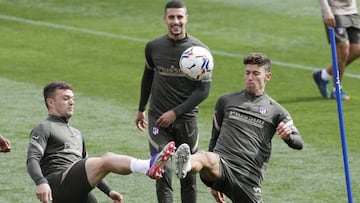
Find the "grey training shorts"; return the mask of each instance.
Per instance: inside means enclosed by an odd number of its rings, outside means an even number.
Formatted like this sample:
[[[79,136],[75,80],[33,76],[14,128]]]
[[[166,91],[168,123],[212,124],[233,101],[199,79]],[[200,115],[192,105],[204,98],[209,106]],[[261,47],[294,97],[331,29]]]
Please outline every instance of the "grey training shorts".
[[[336,25],[334,29],[336,42],[344,42],[348,41],[353,44],[357,44],[360,43],[360,16],[357,14],[354,14],[350,15],[335,15]],[[330,42],[329,34],[327,26],[324,24],[325,25],[325,29],[327,36],[328,42]]]

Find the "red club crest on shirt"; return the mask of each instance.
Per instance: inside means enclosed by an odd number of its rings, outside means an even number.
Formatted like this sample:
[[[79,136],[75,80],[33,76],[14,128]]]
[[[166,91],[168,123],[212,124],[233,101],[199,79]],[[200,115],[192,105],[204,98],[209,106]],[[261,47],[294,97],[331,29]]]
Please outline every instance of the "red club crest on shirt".
[[[263,115],[267,113],[267,109],[264,107],[259,107],[259,113]]]
[[[159,134],[159,127],[155,126],[152,128],[152,132],[154,136],[155,135]]]

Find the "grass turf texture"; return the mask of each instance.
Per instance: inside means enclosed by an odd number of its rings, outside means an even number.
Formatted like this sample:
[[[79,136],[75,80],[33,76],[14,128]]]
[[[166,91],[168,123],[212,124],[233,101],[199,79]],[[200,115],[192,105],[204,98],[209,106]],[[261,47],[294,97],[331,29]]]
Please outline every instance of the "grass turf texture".
[[[0,0],[0,97],[1,114],[0,123],[0,132],[12,140],[13,150],[10,154],[0,154],[0,202],[8,203],[19,202],[37,202],[34,192],[35,187],[25,169],[26,151],[29,131],[47,115],[41,92],[44,85],[52,80],[64,80],[74,85],[76,97],[75,117],[70,122],[85,135],[90,155],[97,156],[109,151],[145,158],[149,158],[146,134],[138,131],[133,123],[137,110],[140,82],[144,64],[143,49],[146,41],[166,32],[166,27],[162,20],[164,1],[157,0],[135,1],[80,1]],[[312,80],[312,71],[331,62],[330,46],[327,44],[317,1],[307,0],[300,1],[202,0],[192,1],[186,0],[190,17],[187,29],[189,33],[205,42],[213,51],[215,66],[212,89],[209,98],[200,105],[199,128],[201,134],[200,149],[207,149],[211,125],[212,113],[215,101],[223,92],[236,91],[243,88],[242,56],[250,52],[265,52],[273,61],[273,78],[268,85],[267,92],[290,111],[305,140],[305,148],[301,151],[292,151],[275,136],[273,143],[274,150],[265,179],[263,190],[265,203],[290,202],[297,203],[320,202],[347,202],[336,102],[321,97]],[[343,86],[352,99],[343,103],[345,124],[354,202],[360,201],[358,194],[360,177],[359,122],[359,61],[348,67]],[[120,176],[112,174],[105,179],[115,189],[123,193],[126,202],[156,202],[154,182],[143,175]],[[198,203],[214,202],[207,188],[199,181]],[[174,179],[174,201],[180,203],[178,181]],[[112,202],[96,188],[95,192],[99,202]]]

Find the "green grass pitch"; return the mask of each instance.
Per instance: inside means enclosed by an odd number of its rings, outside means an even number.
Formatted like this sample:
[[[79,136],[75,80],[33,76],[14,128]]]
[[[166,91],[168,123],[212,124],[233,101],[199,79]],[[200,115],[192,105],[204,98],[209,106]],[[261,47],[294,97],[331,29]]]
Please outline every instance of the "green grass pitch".
[[[31,203],[38,202],[35,195],[35,185],[27,174],[25,166],[28,137],[31,129],[47,115],[42,97],[42,87],[51,80],[64,80],[74,85],[76,97],[75,115],[70,122],[85,135],[89,154],[96,157],[108,151],[144,158],[149,158],[146,134],[137,130],[134,124],[139,96],[139,88],[144,62],[144,48],[146,41],[166,32],[166,26],[162,20],[164,1],[156,0],[109,0],[105,1],[91,0],[68,0],[56,1],[34,0],[0,0],[0,132],[10,138],[13,145],[12,153],[0,154],[0,203]],[[268,86],[267,92],[289,110],[305,141],[305,148],[301,151],[290,150],[276,135],[273,140],[273,152],[263,186],[264,199],[266,203],[332,203],[347,202],[347,196],[340,138],[336,101],[322,99],[312,79],[312,72],[331,63],[331,52],[326,40],[319,7],[317,1],[309,0],[296,1],[282,0],[275,1],[261,0],[185,0],[189,14],[188,33],[202,40],[212,49],[215,63],[211,93],[208,99],[199,106],[200,149],[207,149],[211,129],[212,113],[216,99],[225,92],[236,91],[243,88],[242,56],[252,52],[264,52],[273,60],[273,77]],[[354,202],[360,202],[360,143],[359,139],[360,63],[355,61],[347,70],[343,85],[352,100],[343,103],[343,107],[353,196]],[[112,174],[106,178],[112,187],[123,194],[127,203],[156,202],[154,181],[142,175],[136,174],[125,176]],[[198,203],[215,202],[206,187],[198,180]],[[174,202],[180,202],[178,180],[174,178]],[[112,202],[96,188],[95,193],[100,202]]]

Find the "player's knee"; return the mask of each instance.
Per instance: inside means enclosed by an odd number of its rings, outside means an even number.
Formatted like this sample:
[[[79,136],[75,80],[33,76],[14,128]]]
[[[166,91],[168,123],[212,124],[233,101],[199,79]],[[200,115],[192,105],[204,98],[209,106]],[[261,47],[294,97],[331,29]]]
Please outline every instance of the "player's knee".
[[[218,166],[219,163],[219,159],[217,154],[210,152],[204,152],[204,156],[206,157],[207,162],[210,167]]]
[[[112,152],[107,152],[104,154],[103,155],[101,158],[106,161],[107,160],[111,159],[115,154]]]
[[[206,151],[203,151],[201,150],[196,153],[196,157],[197,156],[199,157],[195,160],[202,162],[203,167],[204,167],[208,168],[213,166],[213,165],[217,164],[218,160],[218,156],[214,153]]]
[[[213,181],[219,177],[219,163],[220,159],[219,159],[218,155],[212,152],[201,152],[203,157],[203,166],[201,170],[200,171],[201,176],[207,180]]]
[[[101,155],[102,164],[104,167],[109,166],[107,165],[111,164],[112,161],[114,156],[115,156],[115,153],[111,152],[106,152],[102,157]]]

